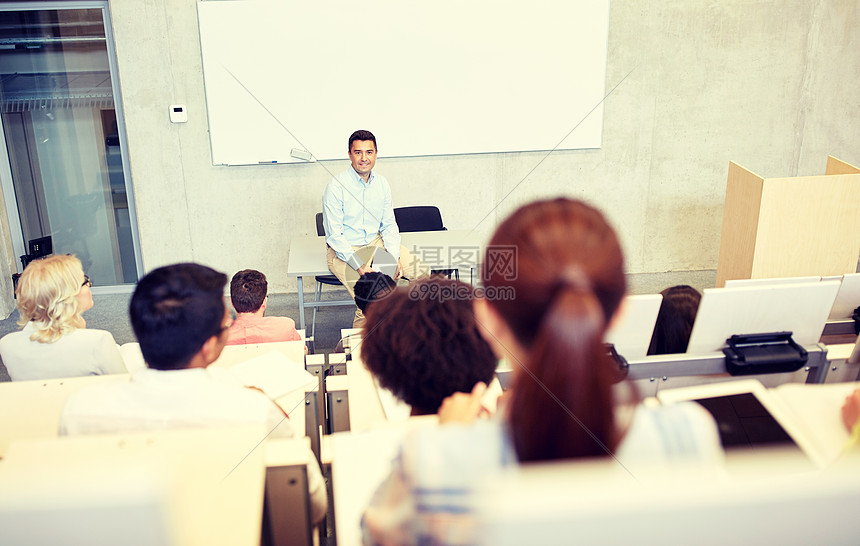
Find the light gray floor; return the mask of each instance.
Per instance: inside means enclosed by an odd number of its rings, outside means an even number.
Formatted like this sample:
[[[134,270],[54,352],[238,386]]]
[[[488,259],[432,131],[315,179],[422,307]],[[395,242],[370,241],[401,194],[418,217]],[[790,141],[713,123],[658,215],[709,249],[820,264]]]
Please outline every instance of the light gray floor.
[[[128,317],[128,306],[131,294],[95,294],[94,299],[94,307],[84,315],[88,328],[102,329],[111,332],[119,345],[135,341]],[[679,284],[687,284],[700,290],[715,286],[716,274],[715,270],[638,274],[628,276],[629,292],[633,294],[657,293],[667,287]],[[317,313],[315,341],[315,353],[331,353],[340,338],[340,329],[351,328],[355,307],[349,306],[321,308]],[[293,318],[298,326],[298,294],[270,294],[268,303],[267,316],[287,316]],[[10,317],[0,322],[0,337],[20,329],[17,325],[18,316],[17,309]],[[345,290],[325,286],[323,290],[323,300],[345,299],[348,297]],[[9,377],[4,366],[0,363],[0,381],[8,381]],[[309,331],[312,311],[305,314]],[[313,294],[305,294],[308,301],[313,298]]]

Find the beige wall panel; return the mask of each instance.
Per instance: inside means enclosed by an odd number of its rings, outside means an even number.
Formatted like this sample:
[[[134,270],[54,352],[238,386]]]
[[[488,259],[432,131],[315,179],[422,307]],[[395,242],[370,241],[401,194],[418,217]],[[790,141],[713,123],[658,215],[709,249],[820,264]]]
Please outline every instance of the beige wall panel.
[[[860,168],[854,166],[846,162],[828,155],[825,173],[827,175],[852,174],[860,174]]]
[[[753,268],[753,258],[756,245],[763,186],[763,178],[730,161],[728,176],[717,273],[716,287],[722,287],[726,280],[749,278]]]
[[[785,277],[811,275],[838,275],[855,272],[860,248],[860,174],[765,180],[762,194],[755,253],[751,278]]]

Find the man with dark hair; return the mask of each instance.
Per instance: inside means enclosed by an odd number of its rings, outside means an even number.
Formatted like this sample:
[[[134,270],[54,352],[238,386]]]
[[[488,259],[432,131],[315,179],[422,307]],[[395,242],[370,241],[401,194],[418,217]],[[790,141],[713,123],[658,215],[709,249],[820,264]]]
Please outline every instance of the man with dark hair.
[[[224,328],[229,327],[230,320],[228,311],[223,300],[223,291],[227,279],[225,275],[205,266],[189,263],[185,263],[156,269],[141,279],[133,294],[130,305],[130,321],[145,361],[150,369],[166,371],[196,368],[204,368],[216,360],[224,346]]]
[[[383,273],[377,272],[370,272],[359,278],[354,287],[355,301],[357,306],[362,313],[366,312],[369,305],[375,301],[383,298],[390,293],[390,291],[397,287],[395,281],[389,276]]]
[[[328,267],[354,298],[353,286],[360,276],[370,272],[375,248],[382,248],[392,255],[397,264],[394,280],[402,276],[411,280],[429,275],[427,266],[400,244],[401,238],[394,216],[390,186],[385,178],[374,171],[377,153],[376,137],[369,131],[360,130],[353,133],[348,139],[348,151],[351,167],[333,178],[325,188],[322,201],[324,225],[326,236]],[[357,309],[353,327],[360,327],[364,319],[361,309]]]
[[[238,272],[232,278],[230,285],[230,296],[233,307],[237,313],[237,317],[228,331],[228,338],[227,345],[233,345],[302,340],[295,327],[295,322],[290,317],[264,317],[268,301],[267,292],[267,280],[265,275],[257,270],[246,269]]]
[[[226,342],[231,319],[223,294],[227,276],[200,264],[184,263],[154,269],[139,281],[130,302],[130,320],[147,368],[134,372],[130,382],[100,384],[81,390],[70,398],[63,412],[61,429],[68,434],[124,431],[219,424],[262,423],[277,436],[293,437],[294,432],[283,411],[259,391],[246,388],[236,382],[225,369],[209,366],[219,357]]]
[[[294,437],[295,433],[283,411],[260,391],[242,386],[226,370],[209,366],[219,357],[226,342],[231,320],[223,295],[228,277],[208,267],[192,263],[183,263],[155,269],[140,280],[131,299],[130,320],[147,367],[135,372],[129,381],[104,382],[81,389],[70,396],[62,412],[60,423],[60,434],[120,433],[161,429],[263,424],[268,437]],[[314,456],[308,448],[308,480],[315,522],[324,517],[327,500],[324,483]]]

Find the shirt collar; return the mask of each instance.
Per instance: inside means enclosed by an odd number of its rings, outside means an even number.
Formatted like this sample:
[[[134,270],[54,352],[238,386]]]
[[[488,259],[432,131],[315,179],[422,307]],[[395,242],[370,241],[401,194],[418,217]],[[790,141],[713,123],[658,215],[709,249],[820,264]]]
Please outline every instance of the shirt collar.
[[[349,169],[352,178],[354,181],[363,185],[364,185],[364,181],[351,165]],[[367,185],[374,181],[374,174],[372,170],[368,177]]]
[[[234,326],[238,324],[243,325],[251,325],[256,324],[262,322],[265,316],[257,316],[253,314],[249,313],[250,314],[238,314],[236,319],[232,322]]]

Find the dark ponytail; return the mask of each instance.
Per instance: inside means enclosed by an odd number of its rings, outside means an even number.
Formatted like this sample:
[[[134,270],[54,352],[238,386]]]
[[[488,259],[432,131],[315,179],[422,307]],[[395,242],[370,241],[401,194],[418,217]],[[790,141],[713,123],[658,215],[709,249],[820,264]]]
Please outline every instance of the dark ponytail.
[[[490,242],[483,272],[487,293],[505,288],[512,290],[514,298],[488,301],[509,327],[526,352],[526,362],[513,363],[516,368],[508,419],[512,439],[519,459],[525,462],[611,455],[620,439],[615,427],[612,392],[613,370],[603,345],[605,331],[626,290],[621,250],[614,232],[599,211],[579,201],[559,199],[527,204],[501,224]],[[516,248],[516,275],[512,277],[509,271],[495,271],[490,267],[489,252],[504,248]]]
[[[603,346],[604,321],[599,303],[589,290],[563,288],[557,295],[543,319],[529,353],[526,369],[517,375],[512,394],[510,422],[512,437],[519,458],[522,462],[608,455],[615,447],[612,405],[610,369]]]

